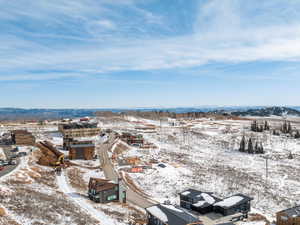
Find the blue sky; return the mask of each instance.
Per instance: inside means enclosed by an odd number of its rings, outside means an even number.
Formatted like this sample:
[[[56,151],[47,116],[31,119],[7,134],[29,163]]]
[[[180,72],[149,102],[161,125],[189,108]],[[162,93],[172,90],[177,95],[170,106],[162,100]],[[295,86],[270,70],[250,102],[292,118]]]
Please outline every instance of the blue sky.
[[[300,1],[296,0],[100,0],[0,0],[0,42],[0,107],[19,107],[82,108],[115,107],[161,107],[219,105],[299,105],[300,91],[300,12]]]

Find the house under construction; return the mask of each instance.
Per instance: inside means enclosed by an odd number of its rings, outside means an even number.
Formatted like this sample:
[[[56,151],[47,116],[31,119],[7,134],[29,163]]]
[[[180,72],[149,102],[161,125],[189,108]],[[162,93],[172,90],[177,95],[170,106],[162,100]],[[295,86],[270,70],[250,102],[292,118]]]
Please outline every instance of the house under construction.
[[[91,160],[94,158],[95,152],[95,144],[91,141],[84,141],[70,140],[67,145],[66,148],[69,152],[69,159],[73,160],[74,159],[78,159]]]
[[[97,123],[81,122],[72,123],[65,123],[59,124],[58,128],[61,133],[62,133],[64,137],[71,138],[82,137],[95,136],[99,134],[100,132],[100,128],[97,127]]]
[[[18,145],[30,146],[34,146],[35,144],[35,138],[31,133],[26,130],[15,130],[11,132],[11,135],[12,143]]]
[[[136,146],[142,146],[144,144],[144,140],[143,136],[139,134],[137,135],[136,135],[129,133],[122,133],[121,138],[121,139],[129,145]]]

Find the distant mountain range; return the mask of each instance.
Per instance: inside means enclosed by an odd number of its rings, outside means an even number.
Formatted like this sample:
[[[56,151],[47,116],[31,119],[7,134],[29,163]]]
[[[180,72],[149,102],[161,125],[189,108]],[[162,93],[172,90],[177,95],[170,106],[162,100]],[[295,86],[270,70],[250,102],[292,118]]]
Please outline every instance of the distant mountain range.
[[[239,116],[273,116],[300,116],[300,106],[286,107],[273,107],[253,106],[223,107],[214,106],[210,107],[205,107],[188,107],[166,108],[145,108],[123,109],[110,108],[104,109],[33,109],[11,108],[0,108],[0,120],[34,120],[49,119],[72,118],[79,117],[92,116],[98,111],[103,111],[122,112],[130,110],[143,111],[165,111],[177,113],[197,112],[212,113],[229,114]]]
[[[279,116],[299,116],[300,118],[300,111],[295,108],[281,107],[268,107],[264,108],[254,109],[249,109],[245,111],[235,111],[231,112],[232,115],[241,116],[256,116],[260,117]]]

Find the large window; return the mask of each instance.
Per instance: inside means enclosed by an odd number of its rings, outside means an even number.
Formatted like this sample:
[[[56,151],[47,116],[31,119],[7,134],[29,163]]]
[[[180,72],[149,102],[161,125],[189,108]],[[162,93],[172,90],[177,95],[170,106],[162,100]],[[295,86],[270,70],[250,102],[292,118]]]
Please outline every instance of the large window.
[[[110,201],[117,199],[117,195],[111,195],[107,197],[107,200]]]

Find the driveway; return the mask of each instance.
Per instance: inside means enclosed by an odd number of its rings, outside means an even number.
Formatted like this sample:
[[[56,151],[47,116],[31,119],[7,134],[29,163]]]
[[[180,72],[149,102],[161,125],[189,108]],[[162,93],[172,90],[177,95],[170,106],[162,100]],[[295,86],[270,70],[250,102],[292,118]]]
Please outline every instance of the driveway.
[[[117,181],[120,176],[119,176],[114,167],[110,159],[109,160],[108,152],[113,146],[117,139],[112,134],[107,142],[99,146],[98,153],[99,153],[101,166],[104,172],[106,179]],[[140,193],[139,193],[134,189],[130,183],[123,179],[125,185],[127,190],[126,191],[127,200],[132,203],[137,205],[142,208],[146,208],[156,204],[158,204],[158,202],[156,202],[148,198],[147,198]]]

